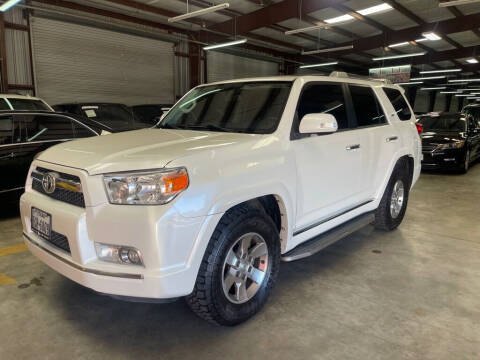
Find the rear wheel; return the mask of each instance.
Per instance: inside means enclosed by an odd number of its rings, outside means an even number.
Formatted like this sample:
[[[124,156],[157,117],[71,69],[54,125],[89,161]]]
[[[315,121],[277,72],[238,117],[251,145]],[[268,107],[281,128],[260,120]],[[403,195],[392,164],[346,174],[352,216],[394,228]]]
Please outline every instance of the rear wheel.
[[[262,209],[246,205],[241,205],[231,210],[224,215],[213,234],[204,256],[193,292],[187,298],[187,303],[196,314],[212,323],[231,326],[242,322],[250,318],[260,310],[267,300],[274,286],[278,274],[280,257],[280,244],[278,231],[272,220]]]
[[[406,211],[410,185],[410,181],[408,167],[408,163],[402,159],[396,165],[384,193],[381,201],[375,213],[375,228],[389,231],[394,229],[399,226],[402,221]]]

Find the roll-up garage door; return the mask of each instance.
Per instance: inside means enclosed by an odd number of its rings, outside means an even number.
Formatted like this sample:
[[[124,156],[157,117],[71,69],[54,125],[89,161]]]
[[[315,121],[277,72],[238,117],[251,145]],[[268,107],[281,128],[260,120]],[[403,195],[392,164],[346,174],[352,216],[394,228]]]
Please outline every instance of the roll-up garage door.
[[[70,102],[116,102],[130,105],[152,103],[171,103],[174,99],[174,56],[172,43],[81,25],[43,18],[35,17],[32,21],[32,42],[37,92],[39,96],[51,104]]]
[[[208,82],[212,82],[240,78],[266,76],[278,75],[278,63],[243,57],[214,51],[209,51],[207,54],[207,74]]]

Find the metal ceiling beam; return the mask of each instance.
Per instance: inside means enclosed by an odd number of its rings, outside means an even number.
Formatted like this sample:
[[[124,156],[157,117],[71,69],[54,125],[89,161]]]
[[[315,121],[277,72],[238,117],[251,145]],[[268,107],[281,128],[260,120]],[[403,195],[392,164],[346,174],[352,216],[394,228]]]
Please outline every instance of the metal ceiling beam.
[[[319,10],[330,7],[337,4],[346,2],[348,0],[285,0],[262,8],[234,19],[229,20],[212,26],[212,30],[233,34],[245,34],[256,29],[264,27],[284,21],[301,14],[307,14]]]
[[[350,42],[346,42],[338,45],[339,46],[354,45],[353,49],[334,52],[329,54],[333,56],[337,56],[363,51],[371,50],[376,48],[383,47],[387,44],[409,41],[421,37],[424,32],[436,31],[443,34],[453,33],[470,30],[478,27],[480,20],[480,14],[472,14],[458,18],[450,19],[433,23],[429,23],[400,30],[390,31],[378,35],[357,39]]]

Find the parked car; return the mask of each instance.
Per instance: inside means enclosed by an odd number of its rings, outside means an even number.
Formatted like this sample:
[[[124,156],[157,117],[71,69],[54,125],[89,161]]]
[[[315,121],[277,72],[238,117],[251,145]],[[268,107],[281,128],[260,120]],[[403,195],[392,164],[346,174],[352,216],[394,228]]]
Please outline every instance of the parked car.
[[[185,296],[191,309],[204,319],[221,325],[235,325],[253,316],[265,303],[276,282],[280,259],[291,261],[307,257],[356,230],[373,222],[378,229],[391,230],[400,225],[405,214],[410,189],[420,175],[421,144],[413,113],[400,87],[379,82],[342,77],[316,76],[288,76],[228,81],[198,86],[182,98],[155,128],[109,135],[101,139],[90,138],[58,145],[45,151],[32,163],[20,207],[25,241],[32,253],[61,274],[98,292],[125,299],[166,301]]]
[[[36,97],[26,96],[14,94],[0,94],[0,112],[7,111],[19,110],[34,111],[55,111],[46,102],[41,99]]]
[[[454,113],[440,113],[422,117],[418,122],[423,126],[422,139],[422,148],[423,156],[422,167],[425,169],[454,169],[464,173],[468,171],[471,163],[480,157],[480,128],[478,123],[470,114]]]
[[[81,121],[73,117],[50,112],[11,111],[0,113],[0,168],[3,175],[0,180],[0,198],[2,202],[9,201],[18,201],[24,187],[30,165],[36,154],[53,145],[73,139],[99,135],[98,132]]]
[[[476,103],[467,105],[462,109],[462,113],[472,116],[479,126],[480,128],[480,104]]]
[[[173,105],[171,104],[147,104],[143,105],[137,105],[130,107],[135,115],[140,121],[154,125],[155,125],[160,121],[162,116],[168,112]]]
[[[153,126],[151,124],[143,122],[137,118],[129,107],[123,104],[113,103],[72,103],[70,104],[58,104],[53,106],[55,111],[72,114],[75,114],[100,123],[109,128],[111,132],[119,132],[144,128]]]

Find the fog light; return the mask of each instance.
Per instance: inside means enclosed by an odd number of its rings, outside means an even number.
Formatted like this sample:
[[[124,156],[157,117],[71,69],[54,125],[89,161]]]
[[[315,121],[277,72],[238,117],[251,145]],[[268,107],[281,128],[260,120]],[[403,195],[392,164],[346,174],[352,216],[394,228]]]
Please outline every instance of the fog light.
[[[95,247],[96,253],[98,258],[103,261],[124,264],[143,265],[142,257],[140,251],[132,247],[112,245],[107,244],[95,243]]]

